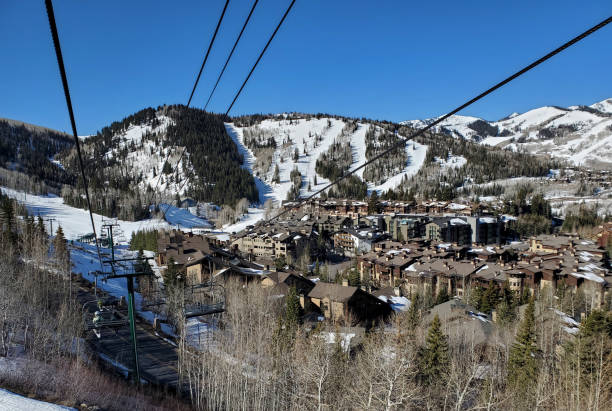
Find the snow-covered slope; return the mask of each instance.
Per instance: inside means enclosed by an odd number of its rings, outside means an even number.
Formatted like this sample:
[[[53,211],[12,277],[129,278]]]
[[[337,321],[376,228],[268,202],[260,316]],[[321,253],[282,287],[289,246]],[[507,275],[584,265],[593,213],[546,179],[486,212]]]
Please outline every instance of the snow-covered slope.
[[[536,154],[546,154],[565,159],[577,165],[600,167],[609,167],[612,163],[612,99],[607,99],[589,106],[573,106],[565,108],[547,106],[531,110],[521,114],[515,113],[499,121],[488,121],[474,117],[460,116],[452,116],[433,128],[438,132],[442,132],[457,138],[464,138],[489,145],[503,145],[513,149],[521,148]],[[434,119],[405,121],[404,124],[417,128],[430,124]]]
[[[163,147],[155,143],[149,136],[158,134],[163,136],[168,126],[174,123],[172,119],[163,115],[158,115],[159,124],[155,126],[148,124],[132,125],[123,133],[112,137],[117,146],[105,152],[106,157],[110,159],[117,155],[121,151],[127,149],[127,156],[124,161],[133,175],[143,175],[138,185],[143,191],[148,186],[172,193],[184,194],[189,187],[188,178],[185,174],[183,167],[176,167],[180,153],[183,151],[184,147],[175,146]],[[162,174],[164,163],[167,158],[178,172],[178,182]],[[187,149],[180,162],[188,169],[192,170],[189,160],[189,153]]]
[[[368,123],[357,122],[356,129],[347,136],[341,137],[341,132],[347,124],[347,120],[323,117],[304,118],[265,119],[255,126],[259,132],[273,138],[276,144],[269,167],[265,170],[255,168],[257,157],[247,146],[244,131],[253,127],[239,127],[232,123],[227,123],[226,127],[245,159],[244,167],[248,168],[256,177],[257,186],[260,192],[260,202],[270,199],[278,203],[286,199],[292,185],[290,174],[296,167],[303,177],[300,192],[301,197],[309,195],[324,187],[330,181],[315,172],[316,163],[322,154],[328,151],[335,141],[349,141],[352,155],[351,171],[366,161],[366,132],[371,127],[378,127]],[[416,174],[424,162],[427,146],[409,140],[406,145],[407,162],[406,167],[377,186],[367,180],[369,190],[383,191],[398,186],[403,178]],[[280,182],[273,182],[275,167],[278,166]],[[364,169],[359,169],[355,174],[363,179]],[[297,148],[298,158],[294,158]]]
[[[46,219],[53,219],[53,230],[55,231],[60,224],[67,239],[73,240],[92,232],[89,214],[86,210],[72,207],[65,204],[62,198],[52,195],[33,195],[3,187],[0,187],[2,193],[25,205],[30,215],[42,217]],[[159,219],[150,219],[133,222],[129,221],[117,220],[122,233],[122,237],[117,240],[121,242],[129,241],[133,232],[141,230],[163,228],[177,228],[212,227],[208,221],[190,214],[187,210],[161,204],[160,208],[165,211],[167,207],[170,207],[166,213],[166,221]],[[100,236],[103,217],[94,213],[94,220],[97,232]],[[50,228],[49,222],[46,229]]]
[[[16,411],[20,410],[45,411],[59,411],[76,410],[75,408],[58,405],[46,402],[40,401],[25,397],[7,390],[0,388],[0,411]]]

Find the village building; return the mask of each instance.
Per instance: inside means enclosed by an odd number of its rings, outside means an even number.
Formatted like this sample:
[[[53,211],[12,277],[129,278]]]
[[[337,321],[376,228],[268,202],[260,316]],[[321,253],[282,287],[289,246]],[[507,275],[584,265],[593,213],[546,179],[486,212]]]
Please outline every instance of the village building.
[[[392,309],[388,303],[357,287],[330,283],[317,282],[314,288],[308,293],[308,297],[311,303],[319,310],[325,318],[333,322],[345,323],[350,325],[363,324],[367,326],[371,326],[379,322],[384,320],[392,313]]]

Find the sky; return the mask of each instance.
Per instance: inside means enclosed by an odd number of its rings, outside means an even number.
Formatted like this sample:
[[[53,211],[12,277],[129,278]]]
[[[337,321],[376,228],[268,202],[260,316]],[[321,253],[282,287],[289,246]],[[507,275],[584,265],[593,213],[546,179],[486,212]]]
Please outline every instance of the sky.
[[[612,3],[608,0],[571,1],[561,0],[470,1],[298,0],[229,115],[289,112],[318,112],[396,121],[440,116],[612,14]],[[55,0],[54,7],[80,136],[90,134],[145,107],[186,102],[225,0],[176,1],[138,0]],[[70,126],[43,0],[0,0],[0,117],[11,118],[68,132]],[[588,105],[612,97],[612,25],[608,26],[461,113],[491,120],[545,105]],[[291,0],[261,0],[210,105],[208,110],[224,113]],[[252,4],[252,0],[232,0],[191,105],[202,108]]]

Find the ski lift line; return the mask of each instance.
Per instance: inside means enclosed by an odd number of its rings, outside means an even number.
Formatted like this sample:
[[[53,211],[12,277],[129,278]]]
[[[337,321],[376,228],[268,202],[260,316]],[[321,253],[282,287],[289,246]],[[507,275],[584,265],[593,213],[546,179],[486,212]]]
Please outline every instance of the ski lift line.
[[[202,64],[200,68],[199,72],[197,76],[186,107],[189,107],[198,84],[202,73],[204,68],[217,35],[219,29],[224,17],[227,8],[229,4],[229,0],[226,0],[223,10],[217,24],[212,38],[209,45]]]
[[[296,0],[292,0],[289,6],[269,39],[249,73],[236,94],[232,102],[224,114],[227,116],[235,103],[252,74],[272,41],[295,3]]]
[[[84,165],[76,125],[66,73],[61,48],[56,22],[53,9],[52,0],[45,0],[46,9],[48,17],[54,46],[66,101],[77,152],[79,163],[88,209],[96,246],[98,259],[102,267],[102,259],[93,216],[87,180],[84,169]]]
[[[295,205],[282,211],[282,212],[262,223],[267,224],[277,219],[291,210],[298,208],[318,195],[361,169],[383,157],[402,146],[409,140],[421,135],[446,119],[476,102],[536,67],[599,30],[612,22],[612,15],[598,24],[592,27],[540,58],[496,84],[485,91],[454,109],[423,128],[413,133],[388,149],[380,153],[356,168],[338,178],[321,189],[301,200]]]
[[[222,69],[210,94],[204,107],[205,112],[208,105],[213,95],[216,90],[219,83],[239,42],[242,36],[245,29],[248,24],[253,13],[257,5],[259,0],[255,0],[246,19],[238,36],[236,39],[234,44],[228,56]]]

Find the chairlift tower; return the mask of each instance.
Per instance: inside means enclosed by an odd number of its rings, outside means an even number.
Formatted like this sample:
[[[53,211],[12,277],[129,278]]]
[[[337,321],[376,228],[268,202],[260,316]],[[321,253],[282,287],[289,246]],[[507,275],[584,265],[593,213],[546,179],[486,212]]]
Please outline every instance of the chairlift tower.
[[[115,259],[113,236],[113,229],[116,225],[116,221],[115,224],[104,224],[102,228],[107,228],[110,241],[111,254],[111,258],[102,261],[102,264],[110,266],[110,272],[104,272],[98,273],[106,280],[116,278],[125,278],[127,282],[128,300],[128,312],[127,312],[132,344],[134,377],[137,385],[141,382],[138,355],[138,348],[135,324],[135,303],[134,278],[141,276],[146,276],[155,275],[151,272],[144,272],[141,270],[134,270],[134,262],[140,262],[139,266],[146,260],[154,258],[151,257]],[[101,312],[98,323],[92,320],[93,328],[110,327],[116,327],[124,324],[117,320],[111,314],[109,318],[104,317],[104,313]],[[131,269],[126,269],[124,263],[131,264]],[[86,329],[92,329],[87,327],[86,322]]]

